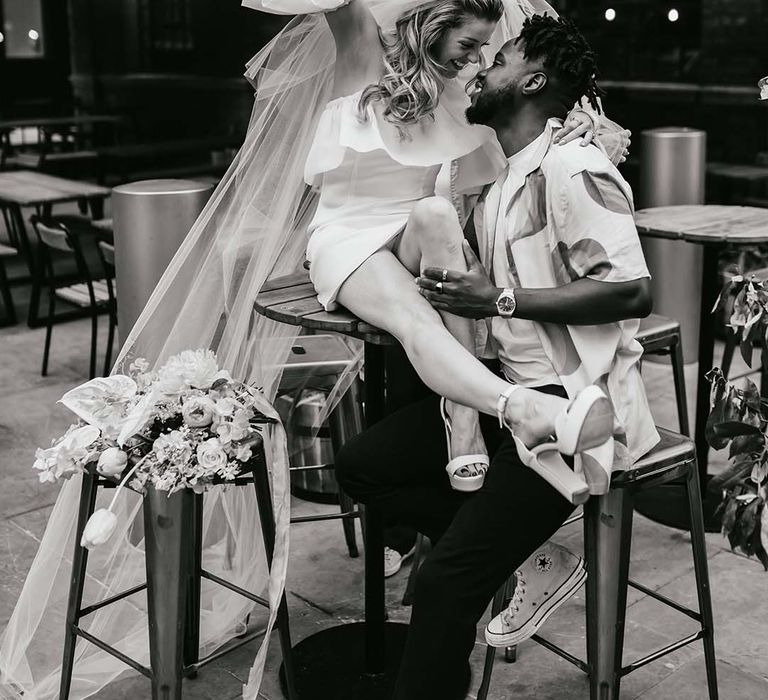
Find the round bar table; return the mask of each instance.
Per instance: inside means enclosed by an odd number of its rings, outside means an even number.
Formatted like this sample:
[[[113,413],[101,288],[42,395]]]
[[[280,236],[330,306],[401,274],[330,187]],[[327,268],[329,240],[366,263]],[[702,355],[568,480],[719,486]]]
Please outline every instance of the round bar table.
[[[293,648],[297,700],[385,700],[390,697],[405,642],[407,624],[386,622],[384,568],[383,523],[380,512],[369,506],[364,513],[365,553],[365,622],[345,623],[310,635]],[[365,367],[364,388],[366,425],[371,426],[384,416],[384,346],[395,344],[395,340],[384,332],[367,324],[348,312],[326,312],[317,300],[315,291],[306,271],[269,281],[258,295],[254,305],[256,312],[273,320],[317,331],[340,333],[361,339],[365,344]]]
[[[713,205],[679,205],[644,209],[636,212],[636,223],[639,234],[645,237],[679,240],[703,247],[702,290],[700,308],[700,326],[698,342],[698,369],[695,422],[695,440],[704,505],[705,523],[708,531],[720,531],[720,521],[713,513],[719,504],[719,495],[707,491],[707,468],[709,447],[704,435],[709,411],[709,383],[705,376],[712,367],[715,335],[715,318],[712,311],[719,293],[718,262],[720,254],[726,244],[745,245],[768,243],[768,209],[753,207]],[[636,510],[657,522],[682,529],[688,529],[683,489],[675,486],[663,486],[648,492],[644,498],[637,498]],[[768,391],[768,381],[763,381],[762,392]]]

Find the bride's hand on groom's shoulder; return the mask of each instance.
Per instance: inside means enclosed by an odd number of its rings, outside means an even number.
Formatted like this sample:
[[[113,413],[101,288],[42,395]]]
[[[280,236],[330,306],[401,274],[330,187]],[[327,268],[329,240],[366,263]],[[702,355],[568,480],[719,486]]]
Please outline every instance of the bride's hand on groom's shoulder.
[[[420,292],[430,303],[437,310],[450,312],[459,316],[476,319],[485,318],[496,314],[496,301],[499,295],[499,289],[493,285],[486,271],[472,249],[468,242],[464,240],[463,245],[464,256],[468,267],[467,272],[427,266],[416,280]]]

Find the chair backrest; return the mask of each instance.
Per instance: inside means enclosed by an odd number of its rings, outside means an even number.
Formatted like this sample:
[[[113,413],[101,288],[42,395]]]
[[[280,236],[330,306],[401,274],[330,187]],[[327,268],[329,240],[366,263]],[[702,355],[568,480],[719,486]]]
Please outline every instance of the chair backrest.
[[[69,216],[59,217],[53,216],[43,217],[33,214],[31,221],[39,242],[39,250],[43,267],[49,279],[47,283],[56,286],[61,286],[61,282],[68,277],[70,285],[73,281],[71,273],[61,276],[54,270],[54,256],[50,254],[52,250],[67,252],[74,256],[77,269],[77,276],[90,287],[94,278],[91,273],[83,248],[80,236],[80,231],[83,225],[87,226],[88,222],[80,217]]]
[[[104,263],[111,268],[114,268],[115,264],[115,255],[114,246],[106,241],[99,241],[98,246]]]
[[[47,246],[54,249],[62,251],[73,252],[74,248],[70,242],[68,231],[62,227],[54,225],[53,222],[44,222],[38,219],[35,225],[40,241]]]

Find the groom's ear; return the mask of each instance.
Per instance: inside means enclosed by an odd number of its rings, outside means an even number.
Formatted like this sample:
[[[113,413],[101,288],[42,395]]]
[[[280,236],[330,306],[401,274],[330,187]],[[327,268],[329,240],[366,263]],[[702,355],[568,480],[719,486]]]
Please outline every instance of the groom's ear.
[[[535,95],[540,92],[544,88],[548,81],[548,77],[542,72],[537,72],[527,75],[522,84],[522,93],[527,96]]]

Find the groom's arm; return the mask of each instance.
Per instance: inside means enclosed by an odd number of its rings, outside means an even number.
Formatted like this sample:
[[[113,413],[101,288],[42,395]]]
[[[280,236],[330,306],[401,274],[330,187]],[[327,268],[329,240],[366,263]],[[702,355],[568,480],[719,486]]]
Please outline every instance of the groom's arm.
[[[653,307],[648,277],[622,282],[607,282],[585,277],[561,286],[550,288],[516,288],[514,292],[517,304],[514,317],[566,325],[594,325],[647,316]],[[449,271],[447,279],[442,285],[442,293],[438,292],[437,284],[442,278],[442,268],[427,267],[417,281],[421,292],[436,309],[475,319],[497,316],[496,301],[502,289],[494,285],[469,245],[465,244],[464,250],[468,268],[467,272]]]

